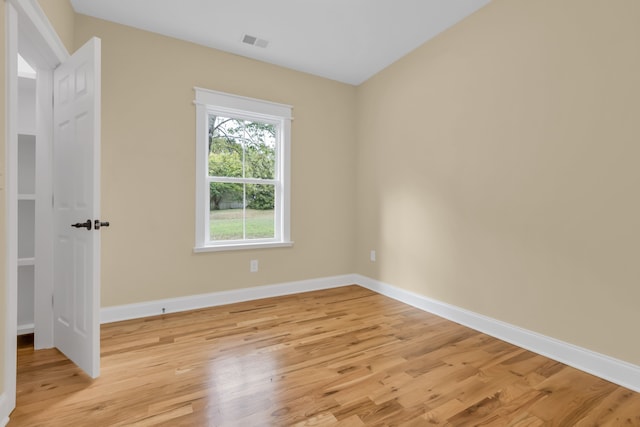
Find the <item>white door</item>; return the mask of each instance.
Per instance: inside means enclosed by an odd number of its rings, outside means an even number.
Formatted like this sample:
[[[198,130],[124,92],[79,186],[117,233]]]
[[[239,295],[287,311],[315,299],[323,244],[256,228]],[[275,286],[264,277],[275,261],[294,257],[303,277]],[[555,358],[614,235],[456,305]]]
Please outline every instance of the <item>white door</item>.
[[[100,39],[93,38],[54,71],[53,138],[54,280],[54,345],[93,378],[99,377],[100,337],[99,320],[100,298],[100,232],[93,226],[100,213],[100,58],[101,46]]]

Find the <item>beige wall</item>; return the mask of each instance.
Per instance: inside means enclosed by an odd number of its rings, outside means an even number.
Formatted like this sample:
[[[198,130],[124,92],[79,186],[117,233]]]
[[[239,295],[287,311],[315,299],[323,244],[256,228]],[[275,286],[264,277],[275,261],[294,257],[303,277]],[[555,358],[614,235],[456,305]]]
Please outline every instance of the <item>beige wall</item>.
[[[111,221],[111,227],[102,232],[102,306],[108,306],[352,273],[355,238],[355,125],[355,87],[349,86],[169,38],[92,18],[78,14],[76,18],[76,45],[80,46],[93,35],[102,38],[102,218]],[[292,146],[292,230],[293,248],[194,254],[195,200],[195,127],[194,86],[206,88],[293,105]],[[250,259],[259,259],[261,271],[249,274]]]
[[[75,17],[76,15],[71,5],[70,0],[38,0],[39,3],[58,35],[69,52],[75,51],[74,40]]]
[[[640,49],[640,3],[633,1],[566,0],[522,1],[495,0],[488,6],[379,74],[358,88],[358,216],[357,271],[396,286],[640,365],[640,347],[636,341],[640,295],[640,201],[638,190],[640,179]],[[378,263],[368,262],[369,249],[378,249]]]

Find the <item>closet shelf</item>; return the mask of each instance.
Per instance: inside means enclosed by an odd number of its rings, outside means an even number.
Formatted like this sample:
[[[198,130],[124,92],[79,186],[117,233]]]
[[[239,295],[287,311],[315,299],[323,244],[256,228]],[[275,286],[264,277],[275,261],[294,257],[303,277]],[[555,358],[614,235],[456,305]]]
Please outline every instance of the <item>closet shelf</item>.
[[[33,257],[29,258],[19,258],[18,261],[18,266],[31,266],[35,265],[35,258]]]

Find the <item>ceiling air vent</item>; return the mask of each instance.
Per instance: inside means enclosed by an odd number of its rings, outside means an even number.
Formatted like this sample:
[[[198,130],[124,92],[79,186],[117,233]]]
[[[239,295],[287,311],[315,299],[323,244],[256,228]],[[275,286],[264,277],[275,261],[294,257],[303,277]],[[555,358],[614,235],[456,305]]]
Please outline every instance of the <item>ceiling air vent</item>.
[[[242,37],[242,42],[246,44],[262,48],[266,48],[268,46],[269,42],[269,41],[262,39],[257,38],[257,37],[246,34]]]

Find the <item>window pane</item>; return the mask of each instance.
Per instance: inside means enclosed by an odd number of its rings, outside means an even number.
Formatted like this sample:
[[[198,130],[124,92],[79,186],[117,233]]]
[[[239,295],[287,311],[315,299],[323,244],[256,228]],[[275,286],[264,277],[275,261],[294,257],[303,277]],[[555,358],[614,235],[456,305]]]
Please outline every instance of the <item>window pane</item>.
[[[240,121],[222,116],[209,115],[209,156],[208,158],[209,176],[234,177],[243,177],[243,159],[244,155],[243,140],[238,133],[237,129],[242,127]]]
[[[211,240],[236,240],[243,239],[243,184],[210,183],[210,199],[209,232]]]
[[[276,137],[276,129],[274,125],[256,122],[245,122],[245,133],[246,137],[245,150],[245,176],[248,178],[275,179]]]
[[[246,184],[246,191],[247,208],[246,213],[246,238],[250,239],[275,238],[275,218],[274,216],[275,190],[273,185],[266,185]]]

